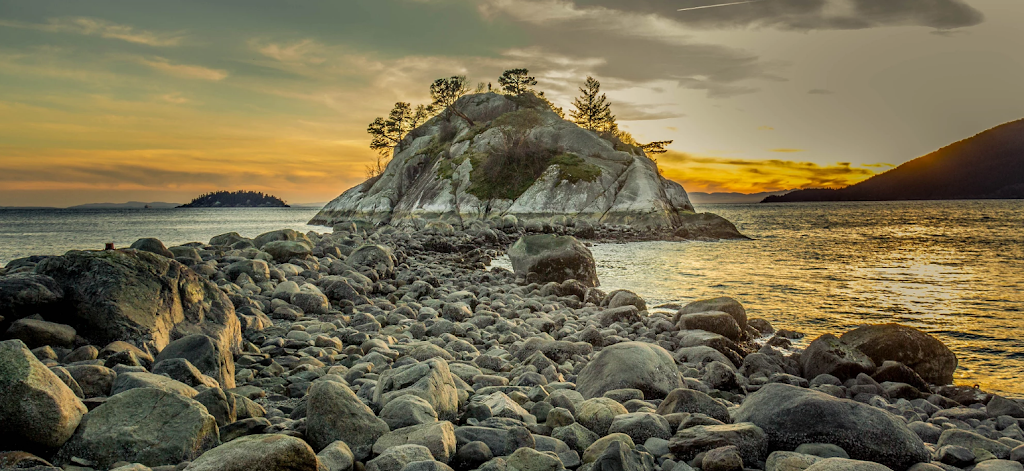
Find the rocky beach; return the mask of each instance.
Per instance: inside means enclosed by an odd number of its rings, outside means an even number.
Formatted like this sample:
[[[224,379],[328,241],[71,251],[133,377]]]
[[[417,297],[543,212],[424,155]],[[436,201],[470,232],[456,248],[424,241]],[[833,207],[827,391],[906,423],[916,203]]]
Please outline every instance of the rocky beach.
[[[635,292],[603,291],[587,241],[643,240],[643,230],[577,221],[521,222],[515,216],[473,220],[457,225],[402,216],[412,223],[395,226],[340,220],[330,233],[275,231],[250,239],[234,233],[168,248],[157,239],[142,239],[126,249],[19,258],[0,271],[0,450],[0,468],[102,470],[293,469],[343,471],[493,470],[497,471],[598,470],[704,471],[777,470],[1021,470],[1024,459],[1024,402],[952,382],[958,358],[937,339],[914,328],[895,324],[872,325],[818,337],[800,351],[790,344],[802,335],[744,310],[742,299],[721,298],[649,307]],[[701,232],[706,223],[671,237],[712,239],[739,235]],[[515,271],[489,267],[491,259],[507,252]]]

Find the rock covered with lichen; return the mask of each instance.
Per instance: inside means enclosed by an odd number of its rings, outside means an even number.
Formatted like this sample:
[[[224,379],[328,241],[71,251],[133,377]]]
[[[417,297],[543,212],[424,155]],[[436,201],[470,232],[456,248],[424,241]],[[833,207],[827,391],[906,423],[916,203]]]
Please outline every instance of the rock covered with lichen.
[[[687,222],[709,225],[706,221],[688,218],[695,213],[683,186],[660,175],[656,163],[646,156],[640,147],[624,143],[613,136],[585,130],[559,116],[547,103],[529,94],[513,97],[491,93],[464,96],[456,105],[471,122],[452,115],[439,115],[413,131],[396,147],[393,157],[383,174],[352,188],[328,204],[311,220],[311,224],[332,225],[340,222],[359,221],[375,225],[424,225],[424,221],[441,220],[460,226],[471,220],[496,219],[512,216],[521,223],[548,222],[555,218],[592,225],[623,225],[639,230],[661,229],[670,232]],[[733,226],[725,238],[741,238]]]

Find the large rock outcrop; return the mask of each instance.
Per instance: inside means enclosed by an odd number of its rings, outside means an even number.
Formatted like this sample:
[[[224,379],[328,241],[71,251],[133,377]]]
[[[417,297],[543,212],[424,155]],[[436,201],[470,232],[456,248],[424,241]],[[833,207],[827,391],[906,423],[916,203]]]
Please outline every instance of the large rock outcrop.
[[[611,141],[561,118],[540,100],[528,95],[509,97],[493,93],[466,95],[455,104],[476,126],[454,116],[447,120],[441,115],[412,131],[397,147],[384,173],[350,189],[328,204],[311,220],[311,224],[332,225],[342,221],[365,221],[370,223],[399,225],[418,219],[444,219],[459,223],[468,220],[514,216],[520,221],[549,221],[554,215],[595,224],[622,224],[641,229],[671,229],[680,226],[685,216],[693,214],[693,207],[681,185],[661,176],[655,163],[638,147]],[[509,193],[498,196],[487,193],[488,183],[477,170],[489,154],[508,148],[511,133],[519,133],[537,152],[551,154],[551,162],[538,178]]]
[[[939,385],[952,384],[953,374],[958,364],[957,356],[938,339],[913,327],[892,323],[864,326],[841,335],[841,340],[867,355],[877,364],[881,365],[885,361],[898,361],[910,367],[926,381]]]
[[[147,252],[131,250],[71,251],[62,256],[44,259],[36,268],[37,273],[51,277],[64,292],[65,309],[55,309],[47,320],[70,325],[93,344],[105,344],[115,341],[124,341],[157,353],[174,340],[192,334],[203,334],[212,338],[223,351],[237,352],[241,344],[240,324],[229,299],[215,284],[177,261]]]

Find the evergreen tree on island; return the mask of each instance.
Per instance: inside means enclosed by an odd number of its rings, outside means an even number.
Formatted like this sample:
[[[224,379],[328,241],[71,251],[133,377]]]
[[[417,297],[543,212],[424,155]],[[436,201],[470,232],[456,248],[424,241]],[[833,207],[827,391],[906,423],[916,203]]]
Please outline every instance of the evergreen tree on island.
[[[284,201],[277,197],[259,192],[241,190],[233,192],[227,191],[221,191],[203,194],[197,197],[190,202],[178,208],[229,208],[252,207],[291,207]]]

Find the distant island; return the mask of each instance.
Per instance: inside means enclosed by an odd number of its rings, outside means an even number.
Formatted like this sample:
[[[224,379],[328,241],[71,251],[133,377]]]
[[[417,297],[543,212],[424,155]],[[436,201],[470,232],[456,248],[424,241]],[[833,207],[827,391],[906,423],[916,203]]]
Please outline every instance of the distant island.
[[[147,202],[130,201],[125,203],[92,203],[73,206],[68,207],[67,209],[163,209],[179,207],[180,203],[154,202],[145,203]]]
[[[955,199],[1024,199],[1024,119],[1001,125],[903,164],[898,167],[851,186],[838,189],[805,189],[779,196],[767,196],[762,203],[830,201],[944,200]]]
[[[793,189],[776,191],[754,193],[724,192],[688,192],[688,196],[693,204],[751,204],[761,202],[765,197],[781,195],[796,191]]]
[[[215,208],[268,207],[290,207],[284,201],[277,197],[260,192],[256,192],[240,190],[232,192],[228,191],[220,191],[201,195],[185,205],[177,206],[180,208]]]

